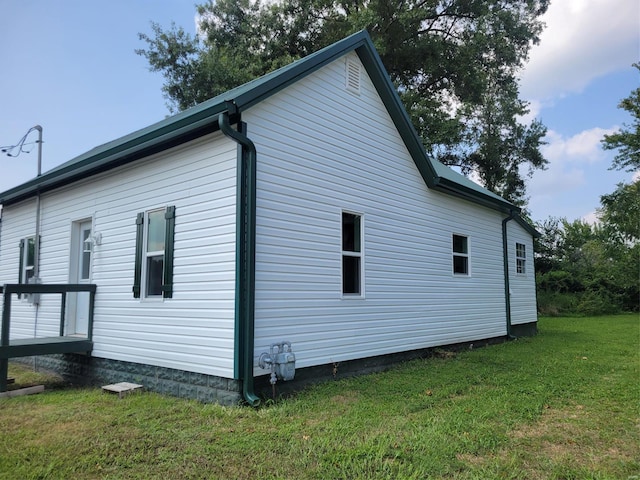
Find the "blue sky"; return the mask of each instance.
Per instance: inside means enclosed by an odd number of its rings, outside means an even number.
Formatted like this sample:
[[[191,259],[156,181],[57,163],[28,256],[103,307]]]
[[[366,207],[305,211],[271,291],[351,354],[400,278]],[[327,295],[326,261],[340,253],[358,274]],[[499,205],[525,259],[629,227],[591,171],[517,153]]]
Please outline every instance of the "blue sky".
[[[40,124],[44,127],[43,172],[92,148],[160,120],[170,113],[161,92],[162,76],[149,72],[145,58],[135,55],[134,50],[145,46],[138,38],[138,32],[150,33],[150,20],[167,27],[172,21],[194,33],[195,0],[110,0],[106,2],[83,0],[0,0],[0,146],[15,144],[32,125]],[[592,219],[601,195],[613,191],[618,182],[632,180],[634,174],[607,170],[614,153],[601,151],[600,142],[603,134],[612,132],[632,119],[617,104],[639,85],[640,77],[631,64],[640,60],[640,9],[637,0],[553,0],[545,19],[547,25],[539,45],[532,50],[530,62],[522,73],[521,97],[531,102],[531,117],[539,117],[549,130],[543,153],[551,162],[548,170],[535,173],[528,183],[529,205],[534,220],[543,220],[550,216]],[[0,192],[36,176],[36,148],[15,158],[0,156]]]

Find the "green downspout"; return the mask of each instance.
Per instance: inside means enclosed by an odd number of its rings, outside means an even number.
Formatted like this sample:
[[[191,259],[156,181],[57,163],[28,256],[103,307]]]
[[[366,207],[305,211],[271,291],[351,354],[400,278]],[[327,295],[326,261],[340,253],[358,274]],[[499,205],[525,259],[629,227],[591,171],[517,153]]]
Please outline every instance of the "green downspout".
[[[256,149],[254,144],[244,133],[234,130],[231,126],[229,120],[229,111],[218,114],[219,127],[223,134],[237,142],[241,147],[241,151],[238,176],[240,209],[236,224],[240,234],[238,238],[237,247],[239,251],[236,262],[237,281],[236,296],[236,327],[239,340],[236,344],[236,367],[239,371],[239,377],[242,381],[243,396],[249,405],[256,407],[261,403],[254,391],[253,360],[254,348],[255,301],[255,265],[256,219]],[[234,114],[237,110],[236,105],[230,104],[229,108]]]
[[[509,217],[503,219],[502,224],[503,255],[504,275],[505,296],[506,328],[507,336],[510,340],[514,338],[511,332],[512,329],[511,320],[510,287],[509,272],[508,241],[507,236],[507,223],[513,219],[516,213],[511,209]]]

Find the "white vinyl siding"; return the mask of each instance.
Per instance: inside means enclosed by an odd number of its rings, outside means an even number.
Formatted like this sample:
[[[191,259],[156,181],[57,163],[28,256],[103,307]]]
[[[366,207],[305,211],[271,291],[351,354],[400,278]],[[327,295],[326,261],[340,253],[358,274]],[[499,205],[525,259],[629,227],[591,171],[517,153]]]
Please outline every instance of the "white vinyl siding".
[[[499,213],[427,188],[363,68],[359,98],[344,90],[344,60],[337,60],[243,114],[250,138],[256,143],[258,158],[255,355],[268,350],[272,342],[291,341],[300,367],[506,335],[506,327],[501,226],[502,217]],[[356,302],[345,301],[341,293],[341,213],[346,207],[364,215],[366,299]],[[452,276],[452,232],[463,231],[473,238],[473,277],[460,278]]]
[[[531,235],[527,232],[519,225],[514,221],[507,223],[508,246],[509,272],[510,297],[511,307],[511,324],[517,324],[528,323],[537,321],[537,311],[535,285],[535,277],[533,265],[533,241]],[[524,246],[524,257],[525,273],[518,273],[518,257],[517,244]]]
[[[92,282],[97,284],[94,330],[94,356],[179,369],[232,378],[234,358],[236,200],[237,144],[217,133],[122,167],[42,196],[42,237],[40,274],[44,283],[68,283],[69,277],[70,239],[73,221],[93,217],[94,232],[102,235],[101,244],[93,248]],[[136,221],[137,212],[156,209],[161,205],[176,205],[173,298],[158,302],[141,302],[133,297]],[[17,283],[19,239],[33,233],[34,201],[4,207],[0,259],[0,283]],[[12,337],[32,337],[35,327],[38,336],[57,335],[59,302],[50,296],[43,296],[37,324],[34,328],[33,307],[15,301],[12,319]]]

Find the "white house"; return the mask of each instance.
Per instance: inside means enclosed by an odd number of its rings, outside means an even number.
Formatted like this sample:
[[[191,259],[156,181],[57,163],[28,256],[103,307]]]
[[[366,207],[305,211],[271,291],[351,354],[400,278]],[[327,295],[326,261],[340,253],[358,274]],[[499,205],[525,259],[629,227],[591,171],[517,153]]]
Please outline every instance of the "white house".
[[[26,183],[1,193],[0,285],[4,285],[3,310],[10,319],[0,361],[29,353],[58,353],[40,360],[71,375],[103,381],[136,381],[153,390],[227,403],[243,400],[256,405],[254,379],[269,374],[272,366],[291,367],[294,353],[296,377],[364,359],[383,359],[432,347],[535,333],[537,320],[533,259],[533,230],[520,216],[515,206],[428,157],[366,32],[360,32],[290,65],[148,127],[94,149]],[[96,285],[90,310],[88,291],[56,295],[46,291],[38,297],[11,293],[37,276],[42,285],[81,284]],[[87,340],[77,349],[19,351],[9,345],[37,337],[52,340],[62,334],[63,338]],[[90,349],[90,354],[64,353]]]

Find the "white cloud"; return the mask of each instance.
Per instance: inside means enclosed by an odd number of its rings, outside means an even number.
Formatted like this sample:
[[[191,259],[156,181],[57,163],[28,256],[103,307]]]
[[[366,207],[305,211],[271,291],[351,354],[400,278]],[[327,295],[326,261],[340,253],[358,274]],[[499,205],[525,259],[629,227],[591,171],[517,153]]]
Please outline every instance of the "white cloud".
[[[640,3],[636,0],[557,0],[551,2],[549,9],[543,18],[547,26],[541,35],[541,43],[531,49],[530,59],[522,74],[521,91],[524,98],[541,100],[561,97],[568,93],[579,92],[595,78],[628,67],[638,60],[638,21],[640,14]]]
[[[582,217],[582,221],[583,221],[591,225],[595,225],[601,222],[596,211],[592,211]]]
[[[603,135],[616,131],[615,127],[610,129],[594,128],[583,131],[570,137],[566,137],[550,129],[545,138],[546,144],[541,149],[544,156],[549,162],[548,169],[536,172],[528,183],[528,191],[532,199],[537,201],[557,195],[561,193],[574,191],[588,183],[585,168],[592,164],[606,159],[606,155],[600,147],[600,141]]]
[[[554,196],[561,192],[572,191],[586,184],[586,179],[584,170],[576,167],[567,167],[560,163],[551,163],[546,170],[535,173],[528,186],[528,191],[532,199],[534,198],[542,198]]]
[[[632,176],[632,182],[636,182],[636,181],[640,180],[640,170],[634,172]]]
[[[593,163],[601,160],[605,158],[600,142],[604,135],[613,133],[619,129],[615,126],[607,129],[597,127],[580,132],[577,134],[567,138],[552,130],[548,131],[545,140],[548,143],[541,148],[543,155],[549,160],[552,165],[559,163],[563,164],[568,162],[579,163]]]

